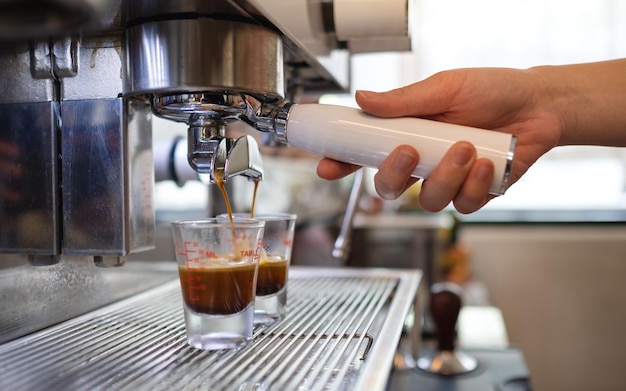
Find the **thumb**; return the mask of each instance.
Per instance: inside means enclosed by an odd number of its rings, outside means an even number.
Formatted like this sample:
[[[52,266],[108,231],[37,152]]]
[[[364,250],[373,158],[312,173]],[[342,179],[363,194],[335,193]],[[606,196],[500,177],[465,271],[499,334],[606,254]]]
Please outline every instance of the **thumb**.
[[[406,116],[421,117],[439,114],[444,112],[449,108],[454,95],[453,91],[458,90],[455,88],[451,88],[445,77],[440,73],[419,82],[385,92],[376,92],[360,90],[356,91],[355,96],[356,101],[363,111],[376,116],[383,117],[401,117]]]

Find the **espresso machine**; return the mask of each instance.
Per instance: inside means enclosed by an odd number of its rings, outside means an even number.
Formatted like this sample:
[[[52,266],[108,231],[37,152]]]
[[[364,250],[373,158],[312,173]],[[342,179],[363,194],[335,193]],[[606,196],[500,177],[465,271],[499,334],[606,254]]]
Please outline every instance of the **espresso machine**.
[[[336,2],[216,1],[156,1],[51,0],[34,3],[27,1],[4,1],[1,7],[0,55],[1,83],[4,92],[0,98],[0,266],[3,271],[17,265],[27,267],[26,275],[41,273],[35,267],[91,263],[103,267],[123,265],[127,256],[154,247],[153,183],[155,179],[151,129],[153,115],[188,124],[188,163],[196,172],[208,174],[212,181],[213,171],[228,166],[225,176],[242,175],[252,179],[262,179],[263,172],[256,140],[250,136],[232,139],[225,136],[226,122],[236,116],[261,125],[278,103],[305,94],[312,96],[331,91],[345,91],[349,86],[349,53],[388,47],[389,42],[398,42],[398,49],[409,50],[407,2],[400,1],[399,16],[403,21],[399,29],[389,32],[342,32],[341,25],[353,26],[348,6]],[[36,295],[38,283],[27,282],[26,298]]]
[[[189,363],[188,373],[203,373],[199,352],[188,351],[183,342],[169,351],[154,351],[152,347],[170,340],[170,331],[180,333],[179,300],[171,266],[147,262],[126,262],[128,257],[154,248],[155,218],[153,199],[155,160],[152,135],[152,121],[155,116],[187,124],[186,161],[193,171],[213,182],[217,171],[225,180],[234,175],[262,181],[264,173],[258,141],[252,136],[230,137],[226,129],[229,121],[242,121],[263,133],[262,143],[275,143],[275,123],[285,103],[312,100],[324,93],[349,91],[350,56],[356,53],[411,50],[409,0],[352,1],[262,0],[49,0],[33,1],[11,0],[0,3],[0,251],[0,366],[4,375],[0,387],[62,389],[141,389],[129,379],[139,379],[146,389],[190,379],[173,378],[177,363]],[[342,270],[294,271],[294,307],[299,300],[316,305],[321,284],[340,283],[335,288],[323,288],[336,295],[327,299],[336,307],[305,309],[313,315],[344,313],[342,290],[361,291],[365,282],[372,282],[372,292],[380,289],[380,304],[372,304],[374,316],[361,331],[259,331],[258,340],[281,338],[289,344],[300,340],[311,353],[318,345],[349,343],[356,361],[347,361],[342,377],[326,373],[313,364],[313,383],[326,387],[319,377],[340,378],[339,389],[384,389],[395,360],[413,368],[418,354],[420,330],[412,314],[418,313],[421,271],[402,272]],[[159,330],[152,328],[141,337],[131,330],[145,322],[148,305],[128,310],[121,318],[112,318],[128,300],[136,305],[142,300],[157,304]],[[154,354],[163,359],[140,376],[131,370]],[[367,289],[349,305],[358,308],[371,299]],[[228,379],[228,361],[219,361],[214,367]],[[167,179],[177,180],[181,169],[167,166]],[[259,383],[245,383],[237,389],[270,389]],[[173,300],[173,316],[161,314],[168,300]],[[80,336],[88,329],[89,336],[73,345],[70,335]],[[101,369],[109,366],[117,375],[100,377]],[[52,345],[62,356],[59,360],[47,356]],[[343,356],[329,356],[330,364],[343,363]],[[118,372],[120,360],[136,363]],[[288,346],[282,357],[290,357],[297,351]],[[21,371],[31,366],[42,378]],[[306,378],[299,366],[295,373],[298,379]],[[49,343],[43,335],[61,337]],[[157,343],[146,342],[147,336],[159,338]],[[65,368],[46,366],[54,360]],[[107,348],[98,344],[107,341],[114,344]],[[37,345],[48,353],[35,353]],[[139,353],[135,347],[149,345]]]
[[[396,2],[396,17],[400,17],[400,27],[390,32],[349,31],[340,26],[355,26],[349,4],[261,1],[158,1],[51,0],[34,3],[27,1],[11,1],[0,4],[0,83],[5,91],[0,98],[0,241],[0,271],[3,275],[2,308],[7,320],[1,339],[5,341],[76,315],[126,294],[129,288],[105,287],[93,278],[100,275],[93,267],[122,266],[128,256],[154,247],[154,226],[153,185],[155,180],[151,128],[153,115],[188,124],[188,164],[195,172],[207,174],[212,182],[214,172],[221,169],[226,180],[235,174],[262,180],[263,171],[256,140],[248,135],[234,140],[226,136],[226,122],[236,117],[260,128],[282,101],[334,91],[345,91],[349,86],[349,53],[387,48],[390,42],[398,42],[398,49],[409,50],[407,2]],[[43,312],[40,303],[49,302]]]

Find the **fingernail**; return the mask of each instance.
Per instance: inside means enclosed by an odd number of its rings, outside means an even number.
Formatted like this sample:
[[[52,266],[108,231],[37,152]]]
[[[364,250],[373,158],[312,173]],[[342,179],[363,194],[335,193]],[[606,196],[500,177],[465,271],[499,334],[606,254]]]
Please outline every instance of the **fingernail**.
[[[468,164],[471,159],[473,155],[473,148],[467,145],[459,145],[456,149],[454,157],[454,162],[457,167],[463,167]]]
[[[492,171],[493,173],[492,165],[484,162],[479,165],[475,175],[478,180],[485,181],[491,179]]]
[[[357,90],[355,93],[355,95],[361,98],[367,99],[373,97],[376,93],[372,91],[362,90]]]
[[[415,160],[414,156],[410,153],[401,149],[395,156],[392,164],[395,169],[402,171],[406,171],[413,168],[415,164]]]

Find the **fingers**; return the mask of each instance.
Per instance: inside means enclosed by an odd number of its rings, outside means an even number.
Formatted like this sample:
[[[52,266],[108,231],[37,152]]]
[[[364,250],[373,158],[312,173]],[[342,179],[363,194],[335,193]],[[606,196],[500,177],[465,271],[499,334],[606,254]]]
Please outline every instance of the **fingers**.
[[[489,192],[494,174],[494,165],[489,159],[476,159],[476,151],[473,145],[464,140],[453,145],[422,186],[420,194],[420,204],[424,210],[431,212],[439,212],[452,202],[454,206],[460,213],[467,214],[476,211],[486,204],[492,197]],[[375,189],[382,199],[391,200],[398,198],[409,187],[419,179],[411,177],[419,161],[419,154],[413,147],[406,145],[401,145],[391,153],[379,168],[374,178]],[[320,177],[329,180],[339,179],[352,173],[361,167],[329,159],[322,159],[318,165],[317,172]]]
[[[470,143],[462,141],[453,145],[422,186],[420,196],[420,204],[426,210],[432,212],[440,211],[452,202],[458,211],[465,214],[473,212],[479,209],[489,200],[489,189],[494,173],[493,163],[487,159],[476,160],[476,150]]]
[[[356,103],[367,113],[381,117],[395,117],[412,116],[419,117],[440,114],[447,111],[463,83],[464,77],[462,72],[448,72],[444,71],[433,75],[419,82],[384,92],[376,92],[359,90],[355,94]]]
[[[413,147],[405,145],[401,145],[392,151],[379,168],[374,178],[375,187],[378,194],[384,199],[390,200],[398,198],[409,186],[416,182],[417,178],[412,178],[411,175],[419,161],[419,155]]]
[[[453,201],[456,210],[464,214],[475,212],[484,206],[493,196],[489,195],[489,189],[491,185],[494,174],[494,165],[489,159],[479,159],[474,163],[466,181],[463,184],[463,186]]]
[[[464,142],[459,142],[452,146],[442,160],[432,172],[427,180],[423,183],[420,195],[420,204],[425,210],[434,212],[439,211],[446,207],[455,197],[469,173],[476,158],[476,152],[474,147],[470,143]]]
[[[409,91],[404,88],[394,90],[380,93],[368,91],[357,91],[355,94],[355,98],[358,104],[364,111],[376,116],[383,117],[401,117],[411,115],[407,112],[409,111],[408,102],[415,103],[407,96]]]
[[[324,158],[319,161],[317,168],[317,172],[318,176],[324,179],[330,180],[334,180],[342,178],[354,172],[360,168],[359,166],[341,162],[326,158]]]

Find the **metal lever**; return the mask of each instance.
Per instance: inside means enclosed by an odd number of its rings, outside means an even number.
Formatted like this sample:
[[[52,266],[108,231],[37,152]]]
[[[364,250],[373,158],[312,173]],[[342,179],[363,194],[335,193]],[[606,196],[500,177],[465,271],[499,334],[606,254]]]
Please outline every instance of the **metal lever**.
[[[364,169],[360,169],[355,172],[351,191],[339,234],[335,242],[332,255],[335,260],[344,264],[347,262],[351,241],[352,229],[354,217],[357,211],[360,198],[362,192],[363,174]]]
[[[458,375],[468,373],[477,368],[477,360],[474,358],[460,351],[455,350],[455,340],[456,324],[461,307],[461,288],[456,284],[447,282],[433,284],[431,289],[430,310],[435,324],[438,347],[437,351],[428,353],[418,359],[417,366],[421,369],[425,371],[442,375]]]

